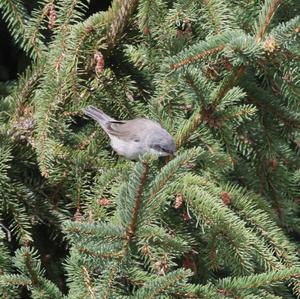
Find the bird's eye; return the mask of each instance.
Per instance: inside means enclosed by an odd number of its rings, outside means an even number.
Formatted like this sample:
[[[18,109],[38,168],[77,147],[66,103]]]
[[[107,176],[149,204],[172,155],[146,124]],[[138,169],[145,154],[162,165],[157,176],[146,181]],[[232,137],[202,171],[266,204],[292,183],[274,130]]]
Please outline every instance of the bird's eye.
[[[156,145],[150,146],[155,150],[160,152],[164,152],[169,154],[173,154],[173,151],[170,150],[158,144],[154,144]]]
[[[164,151],[162,147],[158,144],[155,144],[150,147],[157,151]]]

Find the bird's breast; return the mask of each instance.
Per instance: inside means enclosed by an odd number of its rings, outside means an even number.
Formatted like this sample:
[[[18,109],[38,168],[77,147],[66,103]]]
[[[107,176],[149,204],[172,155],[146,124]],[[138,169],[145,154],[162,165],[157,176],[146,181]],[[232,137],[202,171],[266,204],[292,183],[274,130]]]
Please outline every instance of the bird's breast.
[[[140,156],[144,154],[147,150],[143,145],[141,142],[131,141],[125,141],[114,136],[110,136],[111,144],[112,147],[118,154],[123,156],[128,159],[132,160],[136,160]]]

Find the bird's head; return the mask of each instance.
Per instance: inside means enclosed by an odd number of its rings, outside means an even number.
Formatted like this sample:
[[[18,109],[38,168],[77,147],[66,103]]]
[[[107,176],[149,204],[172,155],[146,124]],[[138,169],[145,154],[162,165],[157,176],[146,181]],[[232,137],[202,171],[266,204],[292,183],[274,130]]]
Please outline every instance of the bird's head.
[[[176,145],[174,140],[171,135],[167,133],[162,136],[154,138],[151,142],[150,147],[154,152],[160,156],[164,156],[175,155],[176,151]]]

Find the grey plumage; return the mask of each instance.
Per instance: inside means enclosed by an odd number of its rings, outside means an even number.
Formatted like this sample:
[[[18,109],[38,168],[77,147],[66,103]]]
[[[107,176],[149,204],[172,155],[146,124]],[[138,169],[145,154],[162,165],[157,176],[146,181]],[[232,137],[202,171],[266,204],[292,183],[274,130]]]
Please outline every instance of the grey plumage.
[[[112,148],[120,155],[132,160],[136,160],[140,156],[148,152],[153,153],[159,156],[175,155],[176,149],[174,140],[170,134],[156,122],[146,118],[139,118],[131,120],[124,120],[120,121],[112,118],[99,109],[93,106],[88,106],[83,110],[86,115],[97,121],[110,138]]]

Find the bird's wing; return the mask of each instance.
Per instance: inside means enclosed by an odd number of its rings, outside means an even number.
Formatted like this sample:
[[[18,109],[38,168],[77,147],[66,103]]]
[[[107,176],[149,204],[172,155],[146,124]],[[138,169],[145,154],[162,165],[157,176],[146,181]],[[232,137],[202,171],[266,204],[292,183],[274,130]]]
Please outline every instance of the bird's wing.
[[[134,141],[139,142],[141,138],[140,139],[140,134],[143,129],[143,127],[138,126],[138,131],[134,132],[133,133],[132,126],[136,124],[130,123],[133,121],[109,121],[106,126],[106,130],[108,134],[116,137],[124,141]]]

